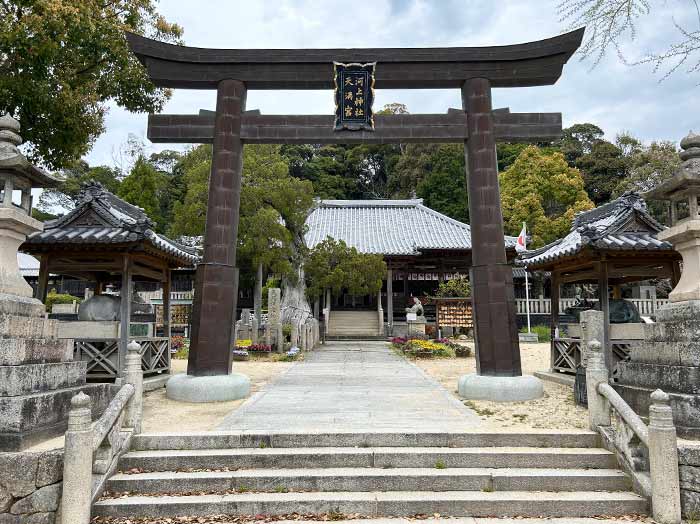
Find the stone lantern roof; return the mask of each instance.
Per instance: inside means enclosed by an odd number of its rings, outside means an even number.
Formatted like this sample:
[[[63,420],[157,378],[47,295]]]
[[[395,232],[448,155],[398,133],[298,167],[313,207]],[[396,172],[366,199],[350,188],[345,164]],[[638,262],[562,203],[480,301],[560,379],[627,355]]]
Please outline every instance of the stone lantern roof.
[[[680,143],[681,148],[680,157],[683,161],[681,165],[672,178],[644,194],[645,198],[659,200],[670,200],[682,195],[693,193],[700,193],[700,135],[691,131]]]
[[[31,164],[25,156],[19,151],[18,146],[23,142],[19,134],[20,128],[19,122],[7,114],[0,116],[0,172],[8,172],[16,176],[23,177],[31,182],[32,187],[56,187],[61,181],[43,170]]]

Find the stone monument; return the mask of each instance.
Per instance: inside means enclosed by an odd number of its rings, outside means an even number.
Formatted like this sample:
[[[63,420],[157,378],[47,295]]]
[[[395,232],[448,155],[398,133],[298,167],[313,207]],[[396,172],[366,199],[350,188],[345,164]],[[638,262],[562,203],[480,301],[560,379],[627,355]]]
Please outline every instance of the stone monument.
[[[681,141],[681,166],[672,178],[646,194],[645,198],[671,201],[671,227],[658,233],[657,238],[672,243],[683,259],[682,275],[677,285],[669,295],[670,302],[656,311],[656,323],[645,325],[645,341],[632,348],[628,359],[619,363],[613,373],[613,383],[620,394],[637,413],[644,417],[648,417],[650,393],[658,388],[669,394],[675,424],[680,437],[700,437],[700,327],[700,136],[692,132]]]
[[[21,143],[19,123],[8,115],[0,116],[0,186],[2,190],[0,201],[0,451],[17,451],[63,432],[66,427],[71,398],[83,389],[93,398],[95,412],[102,411],[110,399],[109,384],[86,385],[86,362],[73,362],[73,340],[57,338],[59,321],[46,318],[44,304],[32,297],[33,291],[20,274],[17,262],[17,250],[28,234],[43,230],[43,223],[31,217],[31,189],[38,187],[55,187],[59,181],[31,164],[16,147]]]
[[[408,335],[417,334],[424,335],[425,331],[426,319],[424,315],[424,309],[421,302],[417,297],[413,297],[414,304],[409,308],[404,309],[406,310],[407,331]]]

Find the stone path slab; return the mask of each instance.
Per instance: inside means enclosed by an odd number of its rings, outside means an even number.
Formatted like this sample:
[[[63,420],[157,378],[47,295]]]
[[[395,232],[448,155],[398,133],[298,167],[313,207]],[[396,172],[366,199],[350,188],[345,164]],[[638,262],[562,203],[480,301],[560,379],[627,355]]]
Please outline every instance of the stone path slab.
[[[354,341],[350,342],[330,342],[318,349],[305,355],[305,359],[297,364],[224,419],[217,429],[268,432],[456,432],[473,430],[481,423],[478,416],[455,398],[439,384],[414,365],[392,352],[386,342]]]

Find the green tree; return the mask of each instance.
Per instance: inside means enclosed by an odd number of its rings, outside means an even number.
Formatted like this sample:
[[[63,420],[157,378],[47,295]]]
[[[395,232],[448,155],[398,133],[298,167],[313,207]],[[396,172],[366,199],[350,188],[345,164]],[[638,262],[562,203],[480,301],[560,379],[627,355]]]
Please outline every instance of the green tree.
[[[594,144],[603,139],[604,133],[602,129],[595,125],[590,123],[584,123],[582,124],[575,124],[568,128],[562,129],[562,137],[558,144],[559,149],[566,159],[570,166],[574,167],[577,160],[585,154],[589,154]]]
[[[108,190],[113,193],[117,194],[121,181],[121,172],[111,167],[103,166],[91,167],[83,160],[74,161],[72,166],[61,171],[60,176],[62,180],[58,188],[47,188],[43,190],[39,198],[37,207],[44,212],[50,213],[58,209],[71,210],[78,201],[82,184],[92,180],[99,182]]]
[[[509,234],[516,235],[521,229],[522,223],[526,222],[532,238],[531,247],[537,247],[552,241],[568,232],[575,213],[593,208],[593,204],[585,192],[583,178],[577,169],[569,167],[562,153],[545,154],[536,146],[529,146],[520,155],[514,164],[499,176],[505,230]]]
[[[425,205],[452,218],[465,222],[469,221],[468,200],[466,188],[466,177],[463,146],[451,144],[444,144],[438,146],[430,158],[430,169],[416,186],[416,194],[423,199]]]
[[[309,252],[304,265],[304,271],[307,284],[307,297],[321,296],[328,288],[336,297],[344,290],[353,295],[359,296],[376,294],[382,288],[382,280],[386,272],[386,265],[381,255],[359,253],[356,248],[350,247],[343,241],[337,241],[329,237],[322,241]]]
[[[0,113],[8,113],[20,120],[29,158],[54,169],[68,166],[86,152],[103,129],[107,101],[111,100],[130,111],[159,112],[168,96],[168,91],[154,87],[142,66],[128,48],[124,32],[129,31],[166,41],[179,42],[183,31],[179,26],[169,23],[157,13],[155,0],[21,0],[0,1]]]
[[[471,286],[468,278],[464,276],[441,282],[439,285],[435,295],[438,297],[471,297]]]
[[[160,173],[143,157],[139,157],[132,168],[129,174],[121,183],[118,189],[118,196],[126,201],[143,209],[146,214],[155,222],[158,231],[164,231],[166,226],[164,217],[161,212],[161,203],[167,182],[164,176]]]
[[[198,236],[204,234],[205,227],[208,193],[208,181],[211,168],[212,148],[208,145],[201,145],[191,149],[184,154],[180,162],[185,189],[182,199],[173,203],[172,218],[169,225],[168,234],[173,237],[186,236]]]
[[[575,165],[582,173],[585,184],[585,188],[590,198],[597,206],[609,201],[614,191],[628,174],[628,160],[624,155],[622,149],[613,144],[602,139],[593,143],[589,152],[582,155],[575,161]]]
[[[660,142],[653,142],[648,146],[642,146],[631,154],[629,158],[629,175],[621,181],[615,191],[613,196],[618,196],[626,191],[636,191],[642,193],[650,190],[671,178],[680,165],[681,161],[675,143],[662,141]],[[647,202],[649,211],[655,218],[663,223],[669,224],[668,203],[650,200]]]

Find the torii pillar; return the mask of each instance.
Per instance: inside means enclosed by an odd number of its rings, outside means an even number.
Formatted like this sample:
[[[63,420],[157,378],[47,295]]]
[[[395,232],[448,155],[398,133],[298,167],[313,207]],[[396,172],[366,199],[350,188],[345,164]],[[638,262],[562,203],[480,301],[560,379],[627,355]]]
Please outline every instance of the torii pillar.
[[[470,400],[519,401],[540,398],[543,394],[543,383],[534,376],[522,376],[512,271],[506,259],[503,223],[498,176],[498,171],[490,81],[483,78],[471,78],[462,85],[462,108],[467,114],[469,137],[464,143],[472,243],[472,264],[470,279],[472,285],[477,373],[465,375],[458,380],[459,395]]]

